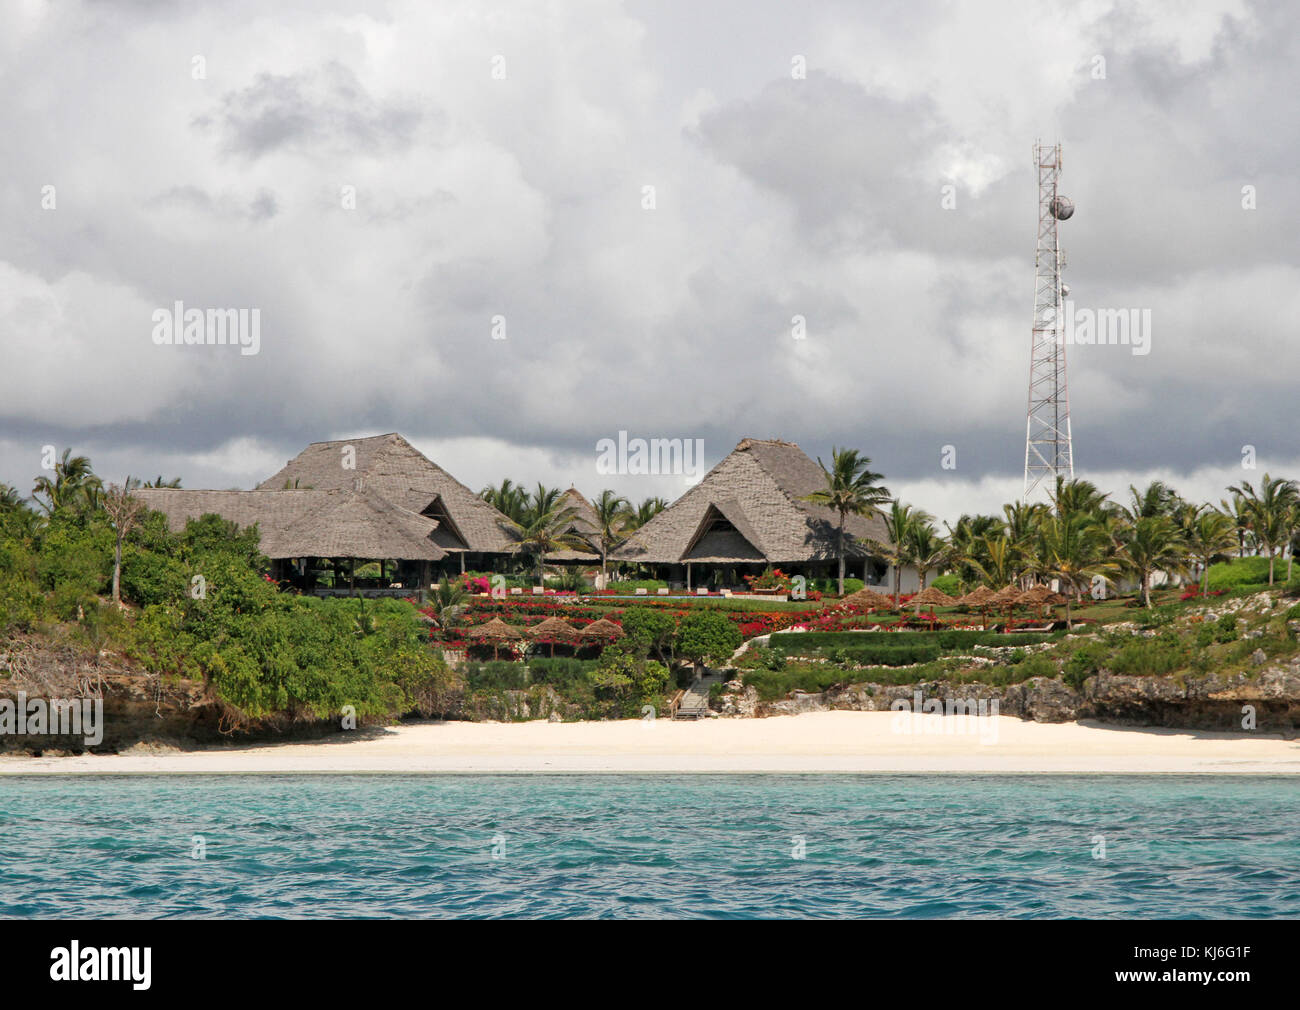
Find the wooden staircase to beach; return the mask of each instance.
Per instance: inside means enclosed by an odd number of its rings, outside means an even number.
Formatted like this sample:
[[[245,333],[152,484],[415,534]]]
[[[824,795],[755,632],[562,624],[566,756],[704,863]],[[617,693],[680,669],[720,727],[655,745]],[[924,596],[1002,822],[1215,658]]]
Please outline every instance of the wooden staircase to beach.
[[[698,720],[709,715],[709,695],[713,684],[722,682],[721,674],[707,674],[695,680],[686,690],[677,692],[670,707],[673,720]]]

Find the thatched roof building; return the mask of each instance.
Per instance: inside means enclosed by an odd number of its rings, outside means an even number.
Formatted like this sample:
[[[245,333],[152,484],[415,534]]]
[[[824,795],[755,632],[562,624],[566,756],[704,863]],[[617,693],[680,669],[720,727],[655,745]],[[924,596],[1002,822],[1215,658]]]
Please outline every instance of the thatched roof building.
[[[182,531],[188,520],[214,513],[243,527],[258,525],[262,553],[272,559],[313,557],[376,558],[404,561],[438,561],[448,553],[435,542],[438,521],[401,507],[374,491],[301,489],[271,493],[264,491],[222,491],[151,488],[133,492],[149,508],[164,513],[171,531]]]
[[[312,443],[275,474],[257,486],[259,491],[281,492],[286,486],[319,490],[359,489],[376,492],[401,508],[437,521],[434,542],[447,553],[509,553],[514,542],[505,516],[418,451],[398,433],[369,437]]]
[[[637,531],[613,556],[626,561],[680,564],[792,564],[836,560],[838,512],[802,500],[803,496],[826,487],[822,468],[794,443],[746,438],[692,489]],[[881,517],[848,516],[846,523],[846,556],[861,559],[871,556],[860,539],[871,538],[885,543],[888,539]]]

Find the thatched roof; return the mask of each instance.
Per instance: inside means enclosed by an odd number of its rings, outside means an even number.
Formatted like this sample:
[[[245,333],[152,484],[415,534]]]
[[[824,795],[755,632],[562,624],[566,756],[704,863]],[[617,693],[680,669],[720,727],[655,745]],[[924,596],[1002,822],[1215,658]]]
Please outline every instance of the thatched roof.
[[[575,515],[564,531],[579,537],[588,545],[589,549],[568,547],[546,553],[544,557],[545,561],[574,561],[599,562],[599,521],[593,505],[574,487],[570,487],[560,499],[558,504],[561,509],[572,509]]]
[[[694,487],[638,530],[613,556],[622,560],[670,563],[689,561],[711,563],[787,563],[836,559],[838,512],[802,500],[803,496],[826,487],[822,468],[795,444],[776,440],[744,439]],[[846,522],[846,553],[852,557],[866,557],[867,549],[853,538],[869,537],[885,543],[888,539],[881,517],[849,516]]]
[[[1052,591],[1048,585],[1037,584],[1022,593],[1019,603],[1037,605],[1045,601],[1046,598],[1052,595]]]
[[[1009,585],[999,590],[989,599],[988,604],[994,606],[1008,606],[1020,603],[1022,595],[1021,591],[1013,585]]]
[[[563,641],[573,641],[580,637],[579,630],[558,617],[552,616],[537,624],[526,629],[528,636],[536,640],[551,639]]]
[[[895,606],[892,597],[886,596],[868,588],[864,588],[844,598],[840,603],[849,604],[867,609],[891,609]]]
[[[507,553],[515,543],[509,532],[509,523],[505,516],[418,451],[398,433],[369,437],[312,443],[274,475],[258,485],[258,490],[281,492],[287,483],[318,490],[360,489],[373,490],[400,507],[433,518],[440,524],[434,541],[447,552]],[[343,469],[346,448],[354,450],[355,469]]]
[[[959,605],[967,607],[984,607],[989,605],[996,593],[987,586],[981,585],[960,597],[957,601]]]
[[[624,637],[625,633],[620,626],[604,618],[600,618],[580,630],[580,637],[602,639],[615,639]]]
[[[957,602],[952,597],[933,586],[929,586],[912,597],[910,604],[914,606],[952,606]]]
[[[471,628],[466,632],[466,639],[511,640],[518,640],[526,637],[524,632],[519,628],[502,621],[499,617],[494,617],[488,621]]]
[[[433,539],[438,522],[398,506],[375,491],[362,490],[221,491],[150,488],[133,492],[145,505],[166,515],[171,531],[183,531],[187,521],[212,512],[243,527],[258,525],[262,553],[273,559],[308,557],[342,557],[403,560],[439,560],[447,554]]]

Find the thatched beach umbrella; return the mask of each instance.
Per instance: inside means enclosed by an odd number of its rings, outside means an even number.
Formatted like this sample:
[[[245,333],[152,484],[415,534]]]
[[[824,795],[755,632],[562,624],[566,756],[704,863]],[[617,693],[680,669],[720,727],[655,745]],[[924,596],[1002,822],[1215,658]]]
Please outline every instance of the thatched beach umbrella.
[[[535,641],[549,641],[551,647],[550,654],[554,658],[554,645],[558,641],[568,644],[578,641],[580,637],[579,631],[559,617],[553,616],[527,629],[528,636]]]
[[[952,606],[956,601],[950,596],[934,587],[930,586],[919,592],[913,597],[911,602],[915,604],[915,613],[919,616],[921,605],[930,607],[939,606]],[[931,621],[931,630],[935,622]]]
[[[965,594],[957,600],[958,605],[967,609],[979,609],[981,616],[981,627],[987,626],[986,613],[991,601],[995,594],[988,586],[980,585],[975,589]]]
[[[893,609],[894,604],[891,598],[868,588],[865,588],[845,597],[840,603],[853,605],[866,610]]]
[[[620,626],[606,619],[602,618],[593,622],[580,630],[579,634],[582,640],[608,642],[624,637],[625,633]]]
[[[1032,606],[1041,610],[1051,606],[1062,604],[1066,602],[1064,597],[1053,591],[1048,586],[1040,584],[1032,587],[1021,595],[1019,602],[1024,605]]]
[[[988,601],[988,605],[996,607],[1010,607],[1019,604],[1023,593],[1013,585],[1009,585],[993,594]]]
[[[491,620],[470,629],[466,634],[466,638],[478,640],[492,641],[494,646],[494,659],[499,658],[499,645],[501,641],[511,640],[515,641],[523,639],[526,635],[518,628],[509,624],[494,616]]]

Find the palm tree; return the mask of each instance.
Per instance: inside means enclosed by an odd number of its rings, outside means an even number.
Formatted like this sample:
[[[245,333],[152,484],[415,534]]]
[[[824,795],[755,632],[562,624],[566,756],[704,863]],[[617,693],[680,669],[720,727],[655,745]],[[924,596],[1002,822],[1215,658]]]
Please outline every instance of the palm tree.
[[[0,482],[0,513],[12,512],[24,507],[25,500],[17,490],[9,485]]]
[[[1165,515],[1139,516],[1131,526],[1118,559],[1122,569],[1138,579],[1140,596],[1144,606],[1150,608],[1150,579],[1156,571],[1176,572],[1185,569],[1186,552],[1173,521]]]
[[[826,484],[825,488],[803,496],[803,500],[831,508],[838,513],[837,542],[838,566],[838,594],[843,597],[846,559],[845,524],[848,514],[871,515],[892,498],[890,492],[878,483],[884,476],[870,470],[871,460],[852,449],[832,448],[832,466],[829,470],[819,457],[818,462],[822,470]]]
[[[1159,480],[1154,480],[1141,492],[1133,485],[1129,485],[1130,505],[1121,509],[1132,523],[1141,518],[1163,516],[1172,517],[1182,501],[1177,492],[1164,482]]]
[[[511,520],[510,524],[516,539],[515,550],[530,556],[535,561],[539,585],[544,584],[544,558],[546,553],[564,548],[589,549],[589,545],[571,528],[577,516],[576,508],[562,507],[557,503],[553,503],[548,511],[537,514],[530,507],[519,521]]]
[[[428,604],[441,629],[445,630],[448,623],[456,618],[463,608],[467,593],[461,582],[453,583],[444,575],[428,598]]]
[[[601,556],[602,588],[607,582],[607,561],[609,551],[622,542],[630,531],[629,521],[632,515],[628,500],[611,490],[605,489],[591,503],[596,516],[597,532]]]
[[[930,514],[896,500],[882,517],[888,541],[883,542],[868,538],[866,544],[869,550],[893,567],[893,592],[895,608],[899,605],[901,592],[901,567],[913,561],[912,551],[913,547],[912,528],[917,524],[931,523],[934,519]]]
[[[1238,548],[1238,558],[1244,558],[1246,542],[1250,534],[1250,522],[1244,498],[1239,494],[1234,494],[1231,500],[1221,499],[1220,504],[1221,510],[1233,521]]]
[[[1253,536],[1258,546],[1267,551],[1269,562],[1269,586],[1274,584],[1275,556],[1279,548],[1284,549],[1291,539],[1294,526],[1294,511],[1300,498],[1300,491],[1294,481],[1271,477],[1266,472],[1258,492],[1245,480],[1238,486],[1232,486],[1227,490],[1242,498]]]
[[[946,567],[950,562],[952,555],[950,546],[938,534],[934,526],[930,522],[918,523],[913,526],[911,533],[911,560],[917,569],[919,582],[919,590],[924,590],[926,586],[926,577],[930,571]]]
[[[1099,575],[1107,579],[1119,566],[1105,556],[1105,538],[1099,526],[1084,513],[1074,512],[1066,515],[1053,515],[1043,521],[1037,531],[1036,555],[1033,561],[1035,573],[1043,578],[1058,580],[1066,596],[1066,615],[1067,629],[1071,627],[1070,592],[1082,596],[1083,586]]]
[[[629,516],[628,527],[629,531],[638,529],[645,525],[660,512],[667,508],[668,502],[663,497],[648,497],[641,502]]]
[[[1101,493],[1093,483],[1082,479],[1066,479],[1058,475],[1052,497],[1052,504],[1058,517],[1068,517],[1073,515],[1092,516],[1100,512],[1107,499],[1108,495]]]
[[[32,494],[41,508],[48,514],[52,514],[58,509],[97,499],[97,495],[102,486],[100,478],[94,474],[88,456],[71,457],[71,448],[65,450],[55,466],[53,479],[43,476],[37,478]],[[36,496],[44,495],[44,500]]]
[[[559,488],[547,488],[539,481],[534,491],[525,498],[525,517],[541,517],[556,508],[560,501],[563,493]]]
[[[986,538],[1002,533],[1003,523],[997,516],[962,514],[955,527],[945,522],[952,554],[951,560],[957,567],[959,576],[964,586],[973,585],[980,577],[979,562],[988,560],[985,550]]]
[[[490,485],[479,491],[479,497],[491,504],[511,520],[517,522],[523,518],[523,513],[526,505],[525,492],[510,479],[502,479],[500,486],[495,488]]]
[[[1017,554],[1025,558],[1030,554],[1038,526],[1050,513],[1049,507],[1042,503],[1015,502],[1003,506],[1005,532]]]
[[[1203,505],[1184,530],[1184,538],[1191,556],[1197,561],[1200,568],[1198,583],[1202,592],[1208,591],[1208,569],[1216,558],[1227,556],[1238,542],[1237,531],[1234,521],[1230,516]]]
[[[971,558],[971,562],[976,569],[982,582],[992,588],[1001,588],[1011,584],[1019,578],[1023,559],[1021,549],[1007,535],[987,536],[982,538],[981,558]]]

